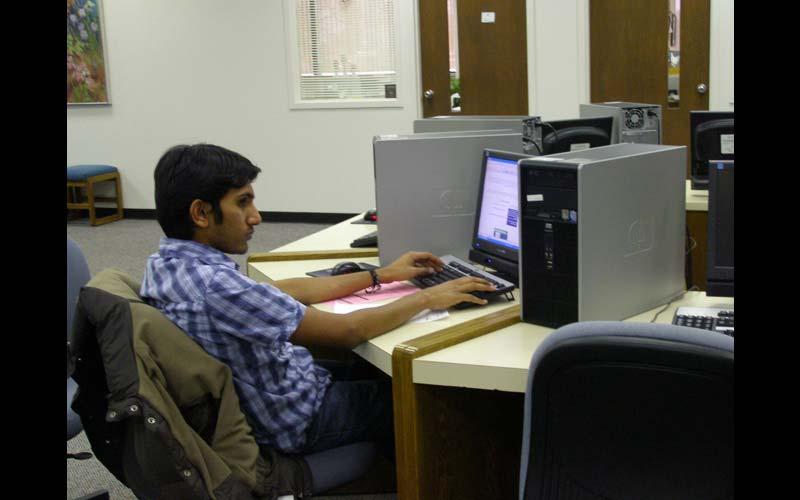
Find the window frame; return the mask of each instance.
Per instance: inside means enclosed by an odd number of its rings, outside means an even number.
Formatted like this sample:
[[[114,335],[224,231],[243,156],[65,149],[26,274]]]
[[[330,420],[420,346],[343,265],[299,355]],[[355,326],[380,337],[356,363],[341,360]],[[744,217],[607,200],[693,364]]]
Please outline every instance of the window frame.
[[[393,4],[395,24],[395,34],[397,41],[396,66],[397,82],[396,98],[385,99],[368,98],[346,99],[325,99],[305,100],[301,99],[300,90],[300,72],[296,6],[296,0],[282,0],[286,50],[289,109],[322,109],[339,108],[343,109],[364,108],[406,108],[409,92],[402,89],[407,81],[403,74],[403,70],[406,66],[401,44],[402,40],[399,31],[399,3],[403,0],[394,0]]]

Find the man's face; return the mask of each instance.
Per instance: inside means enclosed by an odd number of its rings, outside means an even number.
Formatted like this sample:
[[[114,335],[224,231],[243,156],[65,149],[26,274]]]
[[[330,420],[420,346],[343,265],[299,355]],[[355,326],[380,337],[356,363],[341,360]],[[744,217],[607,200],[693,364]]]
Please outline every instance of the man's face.
[[[229,254],[243,254],[247,252],[248,246],[248,241],[254,233],[254,227],[261,222],[261,217],[254,203],[254,193],[251,183],[243,187],[230,189],[220,201],[220,208],[223,215],[221,224],[217,222],[218,218],[212,213],[209,220],[208,235],[209,244],[215,248]]]

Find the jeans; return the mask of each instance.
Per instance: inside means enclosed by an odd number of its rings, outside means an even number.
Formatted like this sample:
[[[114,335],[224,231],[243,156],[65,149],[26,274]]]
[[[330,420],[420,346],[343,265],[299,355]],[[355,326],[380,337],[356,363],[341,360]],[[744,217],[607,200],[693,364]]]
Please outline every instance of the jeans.
[[[381,453],[394,464],[394,433],[391,379],[381,372],[374,378],[355,380],[347,379],[358,370],[344,369],[331,369],[333,381],[328,389],[318,414],[312,421],[306,433],[307,441],[303,453],[312,453],[362,441],[370,441],[375,443]]]

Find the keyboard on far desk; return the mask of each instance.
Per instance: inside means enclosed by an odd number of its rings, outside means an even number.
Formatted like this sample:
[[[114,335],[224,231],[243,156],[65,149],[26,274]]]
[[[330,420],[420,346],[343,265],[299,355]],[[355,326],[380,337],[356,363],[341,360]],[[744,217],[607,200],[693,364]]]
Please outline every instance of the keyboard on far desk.
[[[472,293],[474,296],[488,300],[494,297],[507,294],[507,299],[511,292],[515,288],[514,284],[510,282],[478,268],[472,264],[451,255],[446,255],[440,257],[444,264],[442,271],[419,278],[415,278],[409,281],[421,288],[428,288],[452,280],[467,276],[474,276],[487,280],[496,287],[495,291],[489,292],[477,291]],[[462,302],[453,306],[458,309],[479,305],[469,302]],[[512,295],[509,300],[514,300]]]
[[[675,325],[691,327],[714,331],[733,337],[734,337],[734,309],[707,307],[686,307],[684,306],[677,309],[672,322]]]
[[[372,247],[378,247],[378,236],[377,231],[373,231],[352,241],[350,245],[351,248]]]

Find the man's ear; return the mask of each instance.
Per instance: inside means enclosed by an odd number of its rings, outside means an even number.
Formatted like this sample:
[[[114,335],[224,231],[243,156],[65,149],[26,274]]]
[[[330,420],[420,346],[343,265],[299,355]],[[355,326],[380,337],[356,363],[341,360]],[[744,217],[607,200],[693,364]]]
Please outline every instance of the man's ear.
[[[190,206],[190,214],[193,222],[197,227],[205,229],[209,227],[212,210],[211,204],[199,199],[195,199]]]

